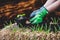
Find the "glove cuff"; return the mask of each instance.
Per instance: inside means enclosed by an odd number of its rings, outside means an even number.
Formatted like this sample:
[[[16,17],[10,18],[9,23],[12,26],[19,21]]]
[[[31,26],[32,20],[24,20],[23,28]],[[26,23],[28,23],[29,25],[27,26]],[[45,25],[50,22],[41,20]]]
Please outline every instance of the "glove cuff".
[[[48,11],[44,6],[39,9],[41,10],[40,13],[37,14],[40,15],[42,17],[46,16],[48,13]]]

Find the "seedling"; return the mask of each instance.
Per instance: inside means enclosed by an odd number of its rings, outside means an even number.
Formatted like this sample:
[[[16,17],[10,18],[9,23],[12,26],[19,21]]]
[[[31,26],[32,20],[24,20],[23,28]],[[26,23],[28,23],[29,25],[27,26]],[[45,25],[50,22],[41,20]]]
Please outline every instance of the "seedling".
[[[58,19],[54,18],[56,17],[52,18],[51,16],[52,22],[52,24],[58,24]]]
[[[20,14],[16,16],[18,17],[16,18],[22,17],[20,16],[25,16],[25,14]]]
[[[56,25],[58,22],[59,21],[55,18],[50,18],[52,19],[52,23],[49,25],[48,26],[46,22],[45,25],[41,24],[43,25],[38,25],[38,24],[33,26],[33,24],[31,28],[30,26],[30,28],[33,32],[36,31],[40,32],[45,31],[47,35],[51,30],[51,26],[50,28],[51,24],[55,25],[54,24]],[[21,15],[17,15],[18,20],[16,21],[19,25],[19,27],[24,28],[25,23],[26,19],[24,18],[25,16],[25,14],[19,14]],[[57,27],[54,27],[56,32],[59,31],[55,28]],[[13,25],[12,24],[11,20],[9,25]],[[12,29],[15,31],[16,31],[16,29]],[[21,17],[21,18],[20,19],[20,17]],[[6,22],[6,24],[7,24],[7,23]],[[6,25],[5,24],[5,26],[6,26]],[[59,30],[60,30],[60,29],[59,28]]]

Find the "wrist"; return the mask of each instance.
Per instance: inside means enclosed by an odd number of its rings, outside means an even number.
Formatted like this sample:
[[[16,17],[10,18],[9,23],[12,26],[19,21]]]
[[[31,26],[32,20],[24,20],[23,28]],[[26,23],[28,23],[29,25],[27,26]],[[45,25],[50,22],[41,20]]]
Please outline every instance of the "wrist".
[[[48,14],[48,10],[43,6],[42,8],[41,6],[41,13],[37,14],[40,15],[42,16],[40,17],[43,17]]]

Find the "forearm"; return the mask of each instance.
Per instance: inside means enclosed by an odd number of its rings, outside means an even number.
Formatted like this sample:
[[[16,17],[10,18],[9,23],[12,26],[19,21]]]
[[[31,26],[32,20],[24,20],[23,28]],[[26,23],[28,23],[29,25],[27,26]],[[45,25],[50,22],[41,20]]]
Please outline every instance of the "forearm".
[[[50,12],[51,12],[57,9],[60,5],[60,0],[58,1],[57,1],[48,7],[46,9]]]
[[[47,2],[43,5],[46,7],[47,7],[56,1],[57,0],[47,0]]]

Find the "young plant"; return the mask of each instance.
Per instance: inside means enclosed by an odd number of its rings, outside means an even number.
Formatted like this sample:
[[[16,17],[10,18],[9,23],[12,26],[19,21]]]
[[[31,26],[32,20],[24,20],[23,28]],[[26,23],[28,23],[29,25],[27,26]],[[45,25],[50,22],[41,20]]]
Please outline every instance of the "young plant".
[[[54,16],[54,18],[50,18],[52,19],[52,23],[55,24],[59,23],[58,22],[58,18],[57,20]]]
[[[6,22],[8,25],[4,24],[5,29],[9,28],[12,24],[11,20],[9,24]]]
[[[45,23],[44,30],[46,34],[50,33],[50,25],[47,25],[47,23]]]

